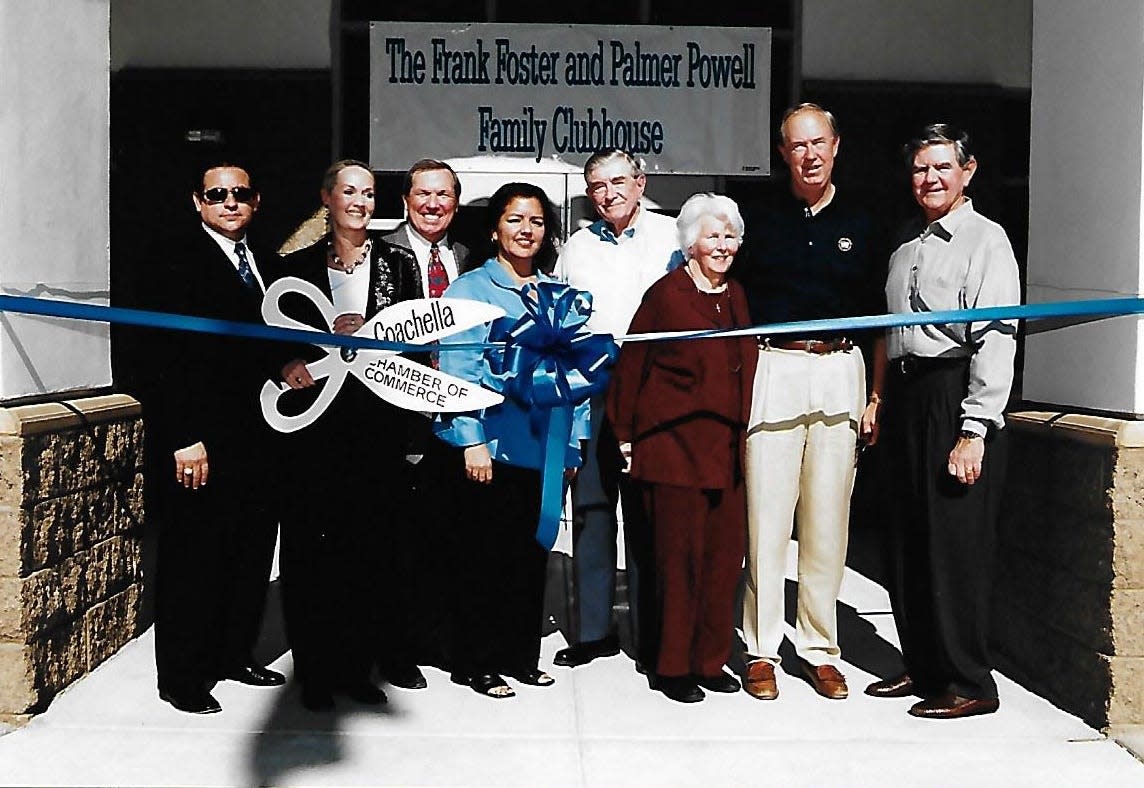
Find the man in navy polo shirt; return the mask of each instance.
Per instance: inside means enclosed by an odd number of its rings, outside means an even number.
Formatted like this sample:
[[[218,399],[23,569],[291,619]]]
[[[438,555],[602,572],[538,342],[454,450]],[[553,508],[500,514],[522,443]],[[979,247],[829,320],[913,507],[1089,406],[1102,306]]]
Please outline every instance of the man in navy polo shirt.
[[[743,625],[748,661],[745,689],[757,699],[775,699],[778,693],[774,670],[784,633],[784,592],[786,559],[794,523],[798,524],[798,594],[795,645],[802,672],[821,696],[844,699],[849,692],[839,666],[836,608],[846,556],[850,502],[859,441],[876,442],[884,355],[879,346],[874,352],[873,384],[868,390],[863,357],[853,333],[821,332],[804,336],[779,335],[761,342],[753,394],[746,455],[749,535]],[[733,270],[747,289],[752,318],[758,324],[884,313],[885,259],[870,216],[840,195],[831,177],[840,141],[834,116],[815,104],[801,104],[784,113],[779,151],[790,172],[790,188],[775,204],[746,216],[746,259]]]

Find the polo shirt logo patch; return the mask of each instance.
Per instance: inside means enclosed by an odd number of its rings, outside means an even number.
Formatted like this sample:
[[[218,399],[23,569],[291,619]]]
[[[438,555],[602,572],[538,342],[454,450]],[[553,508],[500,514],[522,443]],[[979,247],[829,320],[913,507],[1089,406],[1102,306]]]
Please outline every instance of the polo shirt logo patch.
[[[842,252],[846,252],[850,251],[853,247],[853,242],[849,237],[843,237],[837,240],[837,245],[838,249]]]

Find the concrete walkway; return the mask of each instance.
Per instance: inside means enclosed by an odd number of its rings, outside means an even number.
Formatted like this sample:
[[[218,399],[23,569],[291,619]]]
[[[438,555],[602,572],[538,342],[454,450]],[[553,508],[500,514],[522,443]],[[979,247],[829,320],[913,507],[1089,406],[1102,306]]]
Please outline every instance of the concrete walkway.
[[[442,672],[428,669],[429,689],[418,692],[389,689],[390,703],[379,712],[340,699],[337,712],[316,716],[300,708],[295,688],[252,689],[228,681],[215,690],[224,712],[204,717],[181,714],[158,700],[155,690],[150,630],[56,699],[46,713],[0,737],[0,783],[7,785],[606,785],[947,786],[1144,786],[1144,765],[1116,743],[1000,676],[1001,710],[993,716],[951,721],[920,721],[905,714],[911,700],[875,700],[860,693],[874,673],[892,668],[896,642],[886,596],[880,587],[848,569],[840,618],[852,697],[839,703],[821,699],[798,676],[780,671],[780,699],[761,703],[740,692],[685,707],[650,691],[623,654],[574,670],[551,668],[552,654],[566,643],[557,629],[544,639],[542,662],[558,680],[551,688],[519,687],[516,700],[494,701],[452,684]],[[277,669],[289,672],[291,664],[280,638],[280,621],[271,619],[262,647]]]

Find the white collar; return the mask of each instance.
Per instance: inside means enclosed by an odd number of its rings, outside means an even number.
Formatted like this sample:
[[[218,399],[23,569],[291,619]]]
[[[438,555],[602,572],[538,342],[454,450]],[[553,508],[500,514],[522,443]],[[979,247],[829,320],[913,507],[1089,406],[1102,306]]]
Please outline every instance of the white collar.
[[[222,248],[226,251],[231,254],[235,253],[235,247],[237,243],[243,243],[246,247],[248,252],[250,251],[249,244],[246,243],[247,237],[246,233],[237,241],[233,240],[223,235],[204,223],[200,224],[205,232]]]
[[[717,286],[712,286],[709,281],[703,274],[697,262],[693,259],[688,261],[686,268],[688,274],[698,290],[705,293],[717,294],[725,291],[728,285],[726,280],[721,284]]]
[[[421,251],[428,255],[433,243],[423,236],[407,220],[405,229],[411,244],[418,248],[413,251]],[[449,249],[448,235],[447,232],[437,244],[439,249]]]

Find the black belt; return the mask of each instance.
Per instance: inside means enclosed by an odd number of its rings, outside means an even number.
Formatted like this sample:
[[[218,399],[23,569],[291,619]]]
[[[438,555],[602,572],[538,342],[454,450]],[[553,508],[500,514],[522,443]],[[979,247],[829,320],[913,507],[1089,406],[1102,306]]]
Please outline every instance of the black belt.
[[[892,371],[905,376],[924,374],[930,371],[942,369],[947,369],[968,364],[970,357],[966,356],[942,357],[927,357],[908,355],[891,360],[890,367]]]

